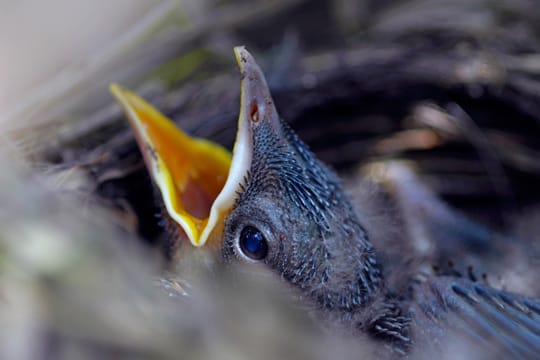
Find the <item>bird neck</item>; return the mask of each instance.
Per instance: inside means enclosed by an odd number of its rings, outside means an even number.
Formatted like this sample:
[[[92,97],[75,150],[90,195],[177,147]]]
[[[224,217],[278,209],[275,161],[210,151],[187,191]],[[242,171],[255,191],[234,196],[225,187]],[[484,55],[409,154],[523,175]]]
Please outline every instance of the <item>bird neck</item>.
[[[332,277],[322,289],[325,293],[324,297],[317,299],[325,309],[341,312],[345,315],[363,311],[372,302],[374,295],[382,290],[383,282],[382,273],[373,247],[369,241],[365,231],[356,218],[352,217],[343,221],[338,234],[334,234],[332,241],[327,243],[328,259],[326,264]]]

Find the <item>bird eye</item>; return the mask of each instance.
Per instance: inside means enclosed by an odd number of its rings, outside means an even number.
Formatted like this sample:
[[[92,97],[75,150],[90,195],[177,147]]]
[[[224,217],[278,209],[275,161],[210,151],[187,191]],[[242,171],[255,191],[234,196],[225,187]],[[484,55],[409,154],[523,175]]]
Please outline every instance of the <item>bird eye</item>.
[[[268,252],[268,245],[266,240],[262,233],[257,229],[250,226],[246,226],[242,231],[240,235],[240,239],[239,243],[241,251],[248,257],[254,260],[261,260],[265,258]]]

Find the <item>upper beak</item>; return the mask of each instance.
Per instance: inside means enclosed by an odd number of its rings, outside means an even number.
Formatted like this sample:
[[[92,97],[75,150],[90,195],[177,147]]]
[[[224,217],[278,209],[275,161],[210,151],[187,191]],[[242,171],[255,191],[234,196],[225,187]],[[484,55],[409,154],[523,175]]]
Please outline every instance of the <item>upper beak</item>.
[[[234,205],[237,193],[249,170],[253,153],[253,127],[262,115],[275,109],[264,77],[254,59],[244,47],[236,47],[234,51],[242,75],[240,112],[238,120],[238,128],[232,158],[230,153],[219,145],[206,140],[191,137],[140,97],[116,84],[110,86],[111,92],[123,107],[131,126],[149,172],[160,193],[167,212],[171,219],[177,223],[194,246],[201,246],[208,242],[215,243],[221,239],[224,221]]]

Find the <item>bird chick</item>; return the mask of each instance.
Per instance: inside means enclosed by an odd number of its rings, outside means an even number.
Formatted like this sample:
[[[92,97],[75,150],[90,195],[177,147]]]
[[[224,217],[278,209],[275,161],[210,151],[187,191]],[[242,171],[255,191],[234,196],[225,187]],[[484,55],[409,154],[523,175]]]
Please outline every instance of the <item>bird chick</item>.
[[[111,89],[125,109],[152,177],[159,190],[172,225],[171,236],[186,240],[199,247],[208,244],[218,251],[225,263],[242,262],[267,267],[298,291],[306,301],[316,306],[318,317],[332,329],[339,328],[350,334],[373,338],[393,354],[416,354],[424,349],[439,351],[449,346],[445,341],[455,335],[497,355],[504,354],[518,358],[531,358],[540,352],[540,302],[493,289],[462,278],[435,275],[418,283],[412,270],[401,269],[407,285],[396,289],[385,282],[381,264],[370,238],[374,233],[355,210],[336,173],[321,162],[279,116],[262,72],[249,52],[240,46],[235,51],[242,78],[240,111],[237,136],[232,158],[219,146],[202,140],[189,138],[149,105],[132,93],[115,85]]]

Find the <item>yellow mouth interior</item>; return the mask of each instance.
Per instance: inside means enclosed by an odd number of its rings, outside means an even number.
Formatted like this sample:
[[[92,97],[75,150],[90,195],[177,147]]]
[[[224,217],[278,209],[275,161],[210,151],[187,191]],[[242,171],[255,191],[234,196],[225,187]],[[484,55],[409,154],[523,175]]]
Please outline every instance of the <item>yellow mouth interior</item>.
[[[222,236],[225,219],[233,207],[238,193],[249,172],[253,153],[253,129],[251,125],[259,121],[259,111],[266,108],[270,118],[277,118],[264,76],[254,59],[243,46],[233,48],[241,74],[241,91],[237,133],[232,156],[228,151],[219,145],[206,140],[190,137],[157,110],[137,95],[115,84],[111,85],[111,91],[124,109],[144,158],[145,163],[152,178],[159,190],[168,215],[179,227],[194,246],[201,246],[207,243],[215,244]]]
[[[123,107],[133,129],[147,167],[160,192],[168,214],[180,225],[193,245],[200,246],[207,242],[212,234],[206,231],[210,224],[212,228],[219,228],[218,223],[223,220],[228,207],[212,208],[213,204],[225,185],[231,165],[231,155],[229,151],[217,144],[206,140],[190,137],[152,106],[136,94],[113,83],[110,90]]]

